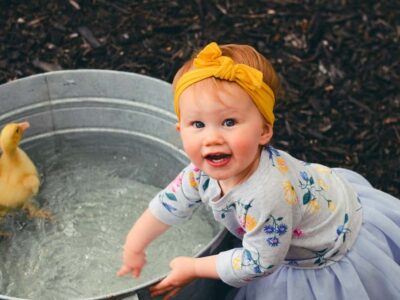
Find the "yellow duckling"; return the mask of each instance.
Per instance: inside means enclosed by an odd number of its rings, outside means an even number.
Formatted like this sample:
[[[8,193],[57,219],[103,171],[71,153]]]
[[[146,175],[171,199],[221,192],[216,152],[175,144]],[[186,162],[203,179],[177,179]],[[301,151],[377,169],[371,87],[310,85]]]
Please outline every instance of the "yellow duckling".
[[[0,137],[0,147],[2,151],[0,159],[0,219],[7,214],[10,210],[19,209],[21,208],[27,210],[29,215],[33,217],[52,218],[49,212],[39,208],[31,202],[32,198],[38,193],[40,182],[36,167],[26,153],[18,147],[24,132],[30,126],[28,122],[10,123],[5,126],[1,132]]]

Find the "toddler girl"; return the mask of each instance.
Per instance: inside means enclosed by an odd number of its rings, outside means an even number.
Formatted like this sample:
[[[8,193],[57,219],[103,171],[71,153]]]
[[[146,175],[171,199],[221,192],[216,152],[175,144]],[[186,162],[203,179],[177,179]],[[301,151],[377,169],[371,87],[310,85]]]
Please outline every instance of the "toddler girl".
[[[360,174],[344,169],[332,169],[322,165],[298,160],[286,152],[273,148],[269,143],[273,135],[275,95],[280,82],[268,60],[250,46],[233,44],[220,46],[212,42],[180,69],[174,79],[174,105],[178,120],[176,127],[181,136],[184,148],[191,162],[172,183],[156,196],[128,234],[124,248],[123,263],[118,275],[131,274],[138,277],[145,263],[145,250],[149,243],[172,225],[188,220],[198,205],[204,204],[210,207],[216,220],[242,241],[242,246],[212,256],[199,258],[179,257],[171,261],[171,271],[167,277],[151,289],[153,296],[166,293],[165,299],[171,298],[180,288],[196,278],[215,278],[237,288],[236,299],[400,299],[400,200],[374,188]]]

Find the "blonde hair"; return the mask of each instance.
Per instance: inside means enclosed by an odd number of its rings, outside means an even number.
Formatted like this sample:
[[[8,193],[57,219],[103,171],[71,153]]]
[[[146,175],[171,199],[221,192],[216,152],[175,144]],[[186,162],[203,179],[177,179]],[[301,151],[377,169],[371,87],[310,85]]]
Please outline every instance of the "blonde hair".
[[[279,78],[277,74],[268,59],[252,47],[248,45],[230,44],[226,44],[224,45],[219,45],[222,52],[222,55],[230,57],[236,64],[245,64],[258,70],[263,73],[263,81],[270,87],[274,94],[275,98],[280,94],[281,87]],[[195,55],[189,60],[179,69],[174,77],[172,84],[173,84],[174,90],[178,81],[182,76],[193,68],[193,60],[201,50],[196,51]]]

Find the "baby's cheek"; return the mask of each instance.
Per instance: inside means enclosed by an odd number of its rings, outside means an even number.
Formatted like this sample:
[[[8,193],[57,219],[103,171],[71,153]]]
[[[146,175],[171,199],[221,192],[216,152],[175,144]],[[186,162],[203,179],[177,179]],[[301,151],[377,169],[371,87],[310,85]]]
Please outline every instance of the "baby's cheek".
[[[242,137],[237,138],[234,145],[235,145],[236,152],[239,154],[247,155],[251,155],[256,154],[259,147],[257,141],[254,140],[243,135]]]
[[[194,165],[199,166],[201,162],[201,156],[199,147],[196,147],[195,145],[188,143],[190,144],[183,144],[184,149],[190,160]]]

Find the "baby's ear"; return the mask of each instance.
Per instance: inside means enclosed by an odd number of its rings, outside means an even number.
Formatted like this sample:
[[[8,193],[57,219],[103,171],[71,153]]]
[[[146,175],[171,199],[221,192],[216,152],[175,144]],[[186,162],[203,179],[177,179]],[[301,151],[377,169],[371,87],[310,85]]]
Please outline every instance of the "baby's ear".
[[[260,137],[259,145],[265,145],[269,143],[272,138],[273,134],[273,128],[271,124],[265,122],[263,127],[263,131]]]
[[[179,132],[180,132],[181,127],[180,129],[180,123],[179,122],[175,124],[176,131]]]

